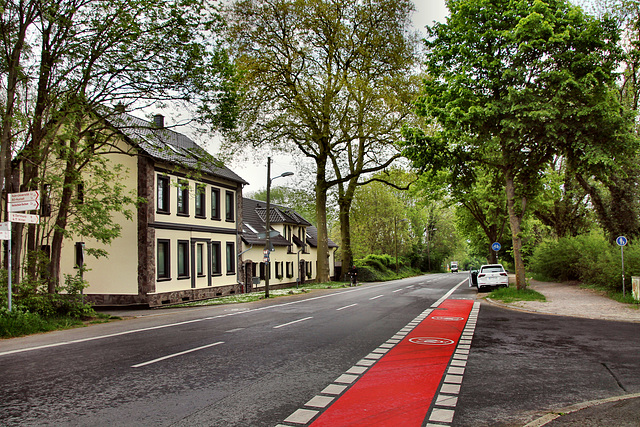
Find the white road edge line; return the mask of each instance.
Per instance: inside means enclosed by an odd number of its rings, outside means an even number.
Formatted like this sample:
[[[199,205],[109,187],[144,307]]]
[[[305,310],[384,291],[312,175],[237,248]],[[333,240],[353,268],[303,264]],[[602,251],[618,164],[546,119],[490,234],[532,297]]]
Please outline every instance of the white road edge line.
[[[437,307],[456,291],[460,286],[468,280],[469,279],[464,279],[459,283],[451,289],[438,300],[433,304],[430,306],[433,308]]]
[[[364,287],[346,290],[339,292],[286,303],[278,304],[257,308],[212,316],[150,327],[130,330],[97,336],[53,343],[30,347],[0,352],[0,356],[2,356],[19,353],[80,343],[143,332],[178,326],[228,317],[253,313],[291,305],[304,303],[316,300],[344,295],[345,293],[358,292],[383,286],[387,286],[390,282],[385,282]]]
[[[308,317],[300,319],[294,321],[279,325],[273,327],[273,329],[278,329],[287,326],[297,323],[305,321],[314,318],[312,317]]]
[[[352,304],[342,307],[336,309],[336,311],[340,311],[345,309],[353,307],[358,305],[359,304],[356,303]]]
[[[177,353],[165,356],[145,362],[130,366],[133,368],[137,368],[145,366],[165,360],[171,358],[187,354],[193,352],[208,348],[219,345],[225,343],[221,341],[217,342],[203,346],[184,351]]]

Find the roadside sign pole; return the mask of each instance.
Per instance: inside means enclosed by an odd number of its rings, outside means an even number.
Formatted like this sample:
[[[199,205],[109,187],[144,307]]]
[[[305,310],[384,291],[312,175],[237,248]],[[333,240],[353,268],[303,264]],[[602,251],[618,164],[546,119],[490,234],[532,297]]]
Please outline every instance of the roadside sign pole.
[[[11,236],[9,236],[8,243],[8,311],[11,312],[12,310],[12,243]],[[11,224],[9,221],[9,233],[11,233]]]
[[[11,254],[12,250],[11,241],[11,222],[2,222],[0,225],[0,240],[7,240],[8,270],[7,282],[8,286],[8,311],[11,312],[12,310],[12,276],[11,278],[12,270],[12,259]]]
[[[624,266],[624,249],[623,251],[624,246],[621,246],[621,257],[622,275],[622,282],[623,294],[623,298],[624,298],[626,293],[625,286]]]
[[[491,248],[495,251],[496,257],[496,262],[498,262],[498,252],[499,252],[501,248],[501,244],[498,242],[494,242],[491,246]]]
[[[624,253],[623,249],[624,247],[628,242],[627,238],[623,236],[619,236],[616,240],[616,243],[620,246],[621,250],[621,257],[622,275],[622,279],[623,299],[626,295],[625,283],[624,268]]]
[[[9,213],[9,221],[2,224],[2,233],[7,232],[7,236],[2,236],[2,239],[8,240],[8,281],[8,311],[11,312],[12,308],[12,254],[11,231],[11,222],[29,223],[34,224],[39,224],[39,215],[16,213],[32,210],[37,210],[40,206],[40,194],[37,190],[18,193],[9,193],[7,200],[7,210]]]

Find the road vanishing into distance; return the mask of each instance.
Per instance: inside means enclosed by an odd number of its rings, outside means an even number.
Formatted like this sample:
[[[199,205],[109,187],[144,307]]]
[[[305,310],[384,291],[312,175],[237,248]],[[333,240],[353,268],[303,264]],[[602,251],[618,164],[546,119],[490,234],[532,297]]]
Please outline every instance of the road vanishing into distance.
[[[521,426],[550,410],[576,403],[640,391],[640,324],[541,315],[504,309],[478,299],[476,290],[468,287],[465,273],[431,275],[242,304],[199,308],[149,310],[146,316],[83,328],[0,341],[0,425],[5,426],[335,426]]]

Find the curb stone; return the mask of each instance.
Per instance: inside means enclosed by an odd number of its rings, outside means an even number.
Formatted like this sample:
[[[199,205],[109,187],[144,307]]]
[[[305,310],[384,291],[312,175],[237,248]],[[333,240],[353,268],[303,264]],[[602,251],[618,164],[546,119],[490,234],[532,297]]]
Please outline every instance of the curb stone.
[[[524,427],[541,427],[560,417],[588,408],[603,404],[637,398],[640,398],[640,393],[634,393],[632,394],[622,395],[598,400],[583,402],[566,407],[557,409],[525,425]]]

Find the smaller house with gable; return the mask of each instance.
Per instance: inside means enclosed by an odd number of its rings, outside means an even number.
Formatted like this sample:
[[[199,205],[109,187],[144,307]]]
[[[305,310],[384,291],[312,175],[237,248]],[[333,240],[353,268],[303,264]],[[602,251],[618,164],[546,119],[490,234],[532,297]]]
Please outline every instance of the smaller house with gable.
[[[266,233],[266,202],[244,198],[243,203],[242,241],[243,261],[243,281],[247,291],[256,290],[264,288],[265,280],[268,274],[270,287],[275,288],[286,287],[298,283],[315,280],[317,272],[317,229],[308,221],[293,209],[271,203],[270,222],[271,228],[280,234],[270,239],[273,249],[270,255],[270,262],[266,263],[264,259],[266,240],[260,233]],[[333,241],[329,240],[329,254],[330,277],[335,275],[335,252],[338,247]]]

